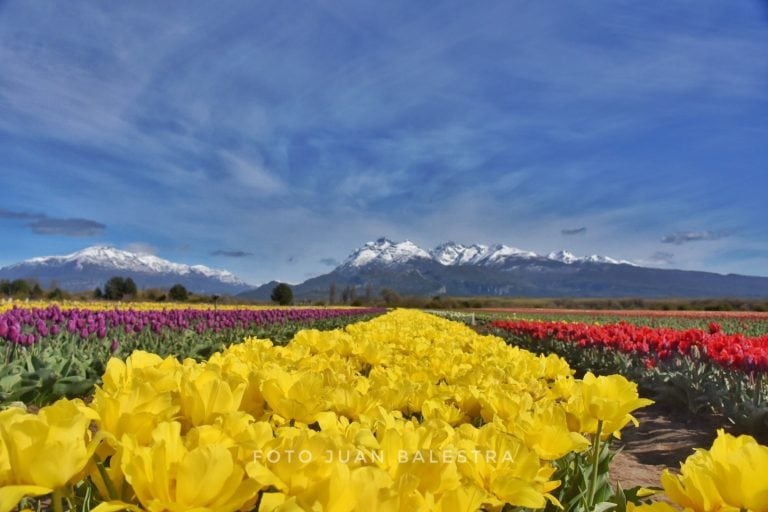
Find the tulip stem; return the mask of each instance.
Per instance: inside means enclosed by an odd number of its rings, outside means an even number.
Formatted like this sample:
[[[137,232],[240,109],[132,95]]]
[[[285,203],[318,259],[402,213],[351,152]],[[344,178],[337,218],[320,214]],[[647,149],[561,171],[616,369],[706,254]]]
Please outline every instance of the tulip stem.
[[[593,441],[592,466],[592,475],[589,484],[589,491],[588,495],[589,499],[588,506],[591,510],[594,504],[594,501],[597,484],[600,447],[600,440],[603,424],[603,420],[598,420],[596,432]]]
[[[99,474],[102,479],[104,483],[108,493],[111,500],[118,500],[120,497],[117,492],[111,479],[106,471],[103,463],[98,455],[94,454],[93,457],[94,461],[96,464]]]
[[[62,490],[60,488],[53,491],[52,502],[54,512],[63,512],[64,510],[62,502],[64,498]]]

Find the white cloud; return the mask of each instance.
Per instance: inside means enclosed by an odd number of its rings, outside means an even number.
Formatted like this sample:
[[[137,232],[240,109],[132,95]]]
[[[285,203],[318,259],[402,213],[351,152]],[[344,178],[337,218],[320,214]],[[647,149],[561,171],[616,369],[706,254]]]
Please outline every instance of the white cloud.
[[[124,245],[124,250],[134,253],[138,254],[149,255],[158,255],[158,248],[148,243],[144,242],[133,242]]]
[[[227,168],[232,182],[231,185],[237,187],[245,187],[249,193],[255,193],[265,195],[279,194],[285,192],[287,188],[280,178],[265,168],[261,159],[255,158],[248,158],[225,151],[220,153],[227,164]]]

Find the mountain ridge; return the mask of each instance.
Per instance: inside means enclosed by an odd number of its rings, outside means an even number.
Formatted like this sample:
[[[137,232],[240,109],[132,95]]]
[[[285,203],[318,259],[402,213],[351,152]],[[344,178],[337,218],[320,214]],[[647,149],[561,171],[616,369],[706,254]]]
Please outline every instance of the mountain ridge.
[[[70,254],[38,257],[0,268],[0,279],[32,279],[54,281],[63,289],[70,291],[83,291],[102,286],[112,276],[131,277],[140,288],[163,288],[178,283],[195,293],[217,293],[236,294],[253,287],[228,271],[215,269],[202,265],[190,265],[172,262],[149,254],[142,254],[121,250],[105,245],[98,245],[88,247]]]
[[[626,260],[617,260],[611,257],[594,254],[582,257],[578,257],[566,250],[557,251],[544,255],[502,244],[485,245],[476,243],[467,245],[450,241],[444,242],[429,250],[424,250],[409,240],[394,242],[384,236],[374,241],[370,241],[350,254],[341,265],[347,267],[358,267],[369,264],[391,264],[404,263],[414,258],[429,259],[446,266],[463,265],[500,265],[512,258],[524,260],[550,260],[570,264],[582,262],[596,263],[638,265]]]
[[[329,300],[330,289],[353,289],[358,296],[370,289],[379,291],[387,287],[403,295],[426,296],[444,295],[457,296],[498,296],[611,298],[620,297],[659,298],[768,297],[768,277],[715,274],[708,272],[642,267],[632,262],[594,254],[580,258],[565,250],[542,255],[502,244],[486,245],[445,242],[428,251],[409,241],[394,242],[386,238],[378,238],[355,250],[338,266],[329,273],[314,277],[293,286],[296,299],[315,300]],[[244,298],[268,300],[271,290],[265,285],[239,294]]]

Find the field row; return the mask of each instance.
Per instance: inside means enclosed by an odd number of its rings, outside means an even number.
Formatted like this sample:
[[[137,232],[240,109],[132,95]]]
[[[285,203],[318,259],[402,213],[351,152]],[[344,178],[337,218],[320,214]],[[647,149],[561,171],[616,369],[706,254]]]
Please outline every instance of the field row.
[[[25,308],[15,307],[0,313],[0,360],[5,363],[0,369],[0,403],[18,401],[42,405],[61,397],[85,396],[99,382],[109,357],[125,357],[135,350],[146,350],[163,356],[170,355],[181,358],[205,359],[213,353],[248,336],[270,337],[277,343],[287,343],[298,330],[308,327],[330,329],[342,327],[348,323],[381,314],[384,310],[372,308],[328,308],[236,309],[208,310],[190,308],[153,310],[148,305],[132,304],[128,308],[92,309],[53,306]]]

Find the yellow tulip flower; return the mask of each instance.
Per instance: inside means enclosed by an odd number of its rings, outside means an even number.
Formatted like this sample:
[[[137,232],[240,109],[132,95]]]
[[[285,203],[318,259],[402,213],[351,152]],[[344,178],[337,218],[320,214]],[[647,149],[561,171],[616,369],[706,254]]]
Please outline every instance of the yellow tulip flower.
[[[509,429],[520,433],[520,437],[525,440],[527,445],[535,450],[541,459],[553,461],[559,459],[570,452],[581,452],[589,448],[590,441],[580,434],[572,431],[568,428],[566,414],[561,405],[553,402],[537,403],[532,412],[520,415],[516,422],[506,422]]]
[[[768,512],[768,481],[766,477],[768,470],[768,447],[759,445],[753,437],[745,435],[735,437],[719,429],[718,434],[710,450],[699,450],[682,464],[679,476],[666,471],[662,475],[661,482],[667,495],[674,503],[695,511],[731,511],[748,510],[752,512]]]
[[[246,476],[244,468],[234,459],[230,451],[219,445],[204,445],[189,450],[184,446],[181,435],[181,425],[175,421],[159,424],[152,434],[152,443],[148,446],[139,446],[134,436],[127,435],[122,438],[123,452],[121,467],[126,479],[131,485],[142,507],[150,512],[182,511],[217,512],[236,511],[254,501],[260,485]]]
[[[39,496],[61,490],[80,479],[98,443],[98,439],[92,439],[89,427],[91,421],[98,418],[97,414],[86,407],[81,401],[61,399],[53,404],[42,408],[37,414],[30,414],[20,409],[10,409],[0,412],[0,511],[11,510],[25,496]]]
[[[596,376],[589,371],[583,378],[569,404],[570,411],[576,415],[581,423],[581,433],[593,433],[597,431],[598,422],[602,422],[602,438],[606,440],[611,434],[620,439],[620,430],[630,422],[637,426],[638,422],[630,413],[639,408],[652,404],[651,400],[639,398],[637,390],[637,385],[620,375]]]
[[[271,372],[265,375],[265,379],[262,384],[262,393],[268,405],[281,419],[299,421],[307,424],[315,422],[318,413],[326,410],[326,401],[322,398],[327,394],[323,391],[324,383],[321,375],[313,372],[306,371],[294,373],[277,368],[273,368]]]
[[[173,419],[179,410],[179,405],[175,404],[174,396],[170,393],[158,393],[149,381],[119,388],[110,394],[97,386],[93,400],[90,406],[99,416],[97,423],[102,431],[108,432],[118,439],[124,434],[128,433],[136,435],[142,443],[148,442],[150,434],[159,423]]]
[[[559,482],[549,480],[555,470],[551,465],[541,462],[535,452],[527,448],[522,441],[502,431],[494,424],[487,424],[479,429],[466,425],[462,425],[461,434],[469,437],[458,442],[457,446],[461,456],[457,460],[461,473],[473,483],[496,498],[492,504],[501,505],[508,503],[518,506],[534,508],[543,508],[548,500],[556,502],[549,492],[559,486]]]
[[[188,370],[182,376],[180,386],[180,396],[181,414],[184,419],[195,426],[211,423],[217,416],[238,411],[247,385],[244,381],[232,386],[217,372],[206,368],[200,371]]]
[[[174,358],[169,356],[164,359],[157,355],[136,349],[125,361],[112,357],[107,363],[106,370],[102,378],[103,382],[102,388],[110,394],[126,386],[130,386],[134,383],[150,383],[158,393],[169,392],[178,390],[178,384],[180,376],[181,364]]]

